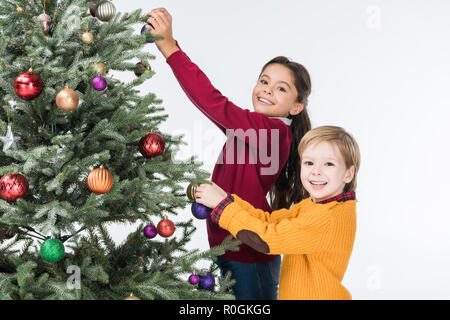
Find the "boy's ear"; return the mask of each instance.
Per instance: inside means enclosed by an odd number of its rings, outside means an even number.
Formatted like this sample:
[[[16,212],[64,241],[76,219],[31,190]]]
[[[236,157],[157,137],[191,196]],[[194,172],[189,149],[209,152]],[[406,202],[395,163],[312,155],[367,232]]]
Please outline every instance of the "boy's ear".
[[[344,177],[344,182],[347,183],[351,182],[354,176],[354,174],[355,168],[353,164],[349,169],[348,168]]]
[[[304,104],[300,103],[296,104],[290,111],[291,116],[292,115],[296,115],[300,113],[304,108]]]

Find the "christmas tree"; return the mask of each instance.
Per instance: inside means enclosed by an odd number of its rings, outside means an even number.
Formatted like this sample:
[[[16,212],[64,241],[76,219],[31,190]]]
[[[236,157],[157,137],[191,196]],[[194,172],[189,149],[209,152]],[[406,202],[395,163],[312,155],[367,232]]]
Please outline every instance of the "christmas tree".
[[[129,13],[118,13],[110,0],[97,3],[85,0],[1,0],[0,5],[0,132],[3,149],[0,154],[0,299],[168,299],[232,299],[229,289],[231,283],[229,275],[223,280],[219,278],[213,260],[227,249],[238,250],[237,242],[229,239],[220,246],[207,251],[184,249],[195,229],[190,216],[174,225],[170,220],[171,215],[191,204],[186,196],[186,185],[204,182],[210,174],[202,171],[196,157],[182,161],[174,159],[183,137],[160,133],[157,127],[168,118],[155,93],[140,95],[137,87],[153,76],[149,61],[157,58],[143,49],[146,44],[155,40],[143,26],[148,16],[139,10]],[[106,227],[116,223],[139,223],[138,228],[120,245],[114,242]],[[110,70],[135,72],[136,78],[127,84],[111,77]],[[197,270],[196,263],[200,260],[208,260],[209,270]]]

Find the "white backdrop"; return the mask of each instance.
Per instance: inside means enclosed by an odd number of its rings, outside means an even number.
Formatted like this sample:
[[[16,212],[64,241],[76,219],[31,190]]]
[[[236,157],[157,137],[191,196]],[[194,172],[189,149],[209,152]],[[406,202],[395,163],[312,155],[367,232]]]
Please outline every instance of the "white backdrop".
[[[358,220],[356,241],[344,283],[355,299],[450,299],[450,211],[448,207],[449,157],[449,125],[450,43],[448,39],[450,2],[443,0],[418,1],[408,0],[356,0],[334,1],[267,0],[225,1],[196,0],[146,1],[142,0],[116,1],[117,10],[124,12],[142,8],[147,11],[157,7],[166,7],[173,16],[174,37],[187,54],[205,72],[216,87],[236,104],[252,111],[251,93],[262,66],[274,56],[284,55],[305,65],[311,74],[313,86],[309,109],[313,127],[321,125],[339,125],[351,132],[360,145],[362,161],[358,179]],[[221,132],[187,99],[164,59],[153,43],[145,47],[157,56],[151,67],[158,73],[142,87],[142,93],[153,92],[162,100],[169,118],[160,130],[175,135],[184,134],[187,145],[176,156],[184,160],[195,153],[204,164],[203,168],[211,172],[225,139]],[[205,221],[196,220],[197,231],[188,248],[208,249]],[[111,227],[115,241],[123,241],[133,227],[124,225]],[[115,73],[116,77],[127,82],[134,78],[134,73]],[[191,218],[190,208],[185,208],[174,221]]]

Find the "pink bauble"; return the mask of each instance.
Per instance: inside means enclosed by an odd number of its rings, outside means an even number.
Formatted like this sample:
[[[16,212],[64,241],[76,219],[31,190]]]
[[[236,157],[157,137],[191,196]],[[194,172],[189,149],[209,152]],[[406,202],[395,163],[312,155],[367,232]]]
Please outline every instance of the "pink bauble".
[[[104,90],[106,88],[107,84],[105,78],[100,75],[98,75],[92,80],[92,84],[95,90],[100,91]]]
[[[44,33],[48,33],[50,29],[51,21],[51,17],[45,13],[42,13],[42,14],[38,16],[38,19],[41,23],[43,27],[44,31]]]

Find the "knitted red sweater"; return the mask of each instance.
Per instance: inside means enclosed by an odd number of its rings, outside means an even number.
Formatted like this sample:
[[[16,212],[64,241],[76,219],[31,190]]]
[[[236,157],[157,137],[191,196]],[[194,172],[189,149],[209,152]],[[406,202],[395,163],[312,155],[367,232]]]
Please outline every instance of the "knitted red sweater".
[[[168,56],[166,61],[170,66],[180,85],[192,103],[214,123],[228,137],[214,169],[211,180],[226,191],[237,195],[242,199],[249,202],[256,208],[271,212],[271,208],[266,198],[267,193],[285,165],[289,156],[292,134],[290,124],[291,120],[287,118],[271,117],[241,108],[232,103],[215,88],[204,73],[189,58],[181,49]],[[222,257],[229,260],[244,262],[260,263],[274,260],[278,256],[261,254],[243,243],[238,252],[227,251]],[[218,245],[230,234],[208,218],[206,222],[209,243],[211,247]]]

